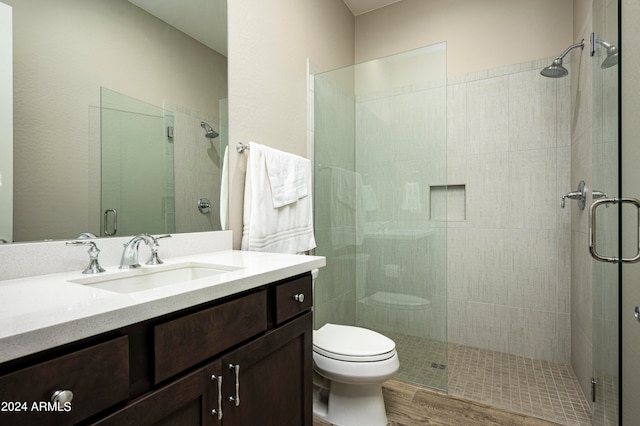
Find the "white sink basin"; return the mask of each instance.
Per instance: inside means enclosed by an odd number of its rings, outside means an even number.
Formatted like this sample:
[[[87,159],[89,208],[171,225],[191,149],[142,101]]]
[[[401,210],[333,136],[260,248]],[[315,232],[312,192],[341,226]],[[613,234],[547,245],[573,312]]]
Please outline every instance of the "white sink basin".
[[[131,293],[143,291],[174,284],[182,283],[232,272],[243,268],[194,262],[154,266],[119,272],[105,276],[94,276],[68,281],[74,283],[119,293]]]

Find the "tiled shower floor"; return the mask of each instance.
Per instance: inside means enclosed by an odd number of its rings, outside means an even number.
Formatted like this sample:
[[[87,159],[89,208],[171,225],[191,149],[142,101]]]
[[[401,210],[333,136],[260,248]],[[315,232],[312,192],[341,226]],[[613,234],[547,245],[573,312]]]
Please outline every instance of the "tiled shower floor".
[[[590,425],[590,410],[589,405],[570,366],[454,344],[449,344],[396,333],[382,332],[395,341],[400,359],[400,370],[395,378],[445,390],[451,395],[519,413],[544,419],[566,425]]]

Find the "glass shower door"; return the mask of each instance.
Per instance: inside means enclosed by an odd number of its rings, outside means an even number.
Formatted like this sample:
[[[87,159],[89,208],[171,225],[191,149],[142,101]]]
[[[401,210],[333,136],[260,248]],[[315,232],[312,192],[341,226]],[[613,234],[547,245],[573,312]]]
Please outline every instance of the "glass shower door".
[[[617,59],[611,46],[619,46],[618,33],[618,12],[617,1],[594,0],[593,4],[592,67],[593,85],[592,184],[591,193],[593,201],[601,198],[614,199],[620,197],[619,180],[619,136],[618,127],[619,111],[618,107],[619,85]],[[620,361],[619,344],[620,340],[619,311],[621,276],[620,264],[593,260],[591,269],[593,310],[593,374],[591,399],[593,403],[592,424],[597,425],[619,425]],[[620,232],[619,215],[621,210],[627,215],[627,206],[622,207],[618,204],[599,205],[596,210],[596,252],[604,256],[619,257]],[[589,218],[593,219],[593,209]]]
[[[101,92],[101,184],[102,236],[118,235],[122,236],[139,234],[143,232],[153,234],[174,232],[173,193],[173,146],[167,138],[165,130],[165,115],[163,109],[102,87]]]

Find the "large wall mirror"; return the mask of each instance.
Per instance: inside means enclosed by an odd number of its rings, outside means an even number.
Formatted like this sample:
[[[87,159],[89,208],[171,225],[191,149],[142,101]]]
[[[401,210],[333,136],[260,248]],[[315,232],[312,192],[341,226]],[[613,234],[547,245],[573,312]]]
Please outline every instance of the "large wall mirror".
[[[12,8],[13,46],[13,206],[0,205],[0,218],[9,208],[13,213],[12,236],[0,238],[16,242],[69,239],[88,233],[98,236],[207,231],[223,229],[226,218],[226,191],[223,173],[227,141],[227,0],[0,0]]]

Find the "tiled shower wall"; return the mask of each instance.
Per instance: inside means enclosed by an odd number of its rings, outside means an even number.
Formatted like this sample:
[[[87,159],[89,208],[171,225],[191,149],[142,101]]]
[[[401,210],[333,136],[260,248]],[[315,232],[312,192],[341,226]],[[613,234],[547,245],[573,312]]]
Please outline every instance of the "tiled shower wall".
[[[448,280],[448,342],[557,362],[569,363],[571,346],[570,297],[571,235],[570,208],[560,209],[561,195],[574,189],[570,171],[570,79],[552,79],[541,77],[539,70],[550,63],[551,58],[472,74],[448,83],[447,110],[448,139],[447,172],[449,185],[466,185],[466,220],[449,221],[447,236]]]
[[[457,188],[454,210],[451,198],[448,202],[446,237],[433,220],[425,226],[421,219],[410,221],[410,212],[400,221],[435,231],[435,239],[446,238],[446,256],[430,264],[429,270],[438,271],[438,264],[447,264],[446,288],[430,288],[444,278],[445,272],[420,278],[421,293],[432,302],[430,320],[438,331],[445,321],[448,342],[568,364],[571,351],[570,291],[571,235],[569,207],[560,209],[561,195],[575,188],[570,180],[571,128],[570,79],[544,79],[538,72],[554,58],[471,74],[448,83],[446,106],[447,152],[436,164],[428,160],[440,156],[432,150],[422,156],[403,133],[381,128],[371,134],[357,169],[366,184],[376,185],[375,179],[389,179],[395,173],[407,181],[417,169],[422,179],[420,219],[430,217],[434,185],[437,190],[444,182]],[[316,284],[316,328],[329,321],[353,325],[358,290],[356,282],[366,276],[367,285],[372,284],[372,264],[367,256],[336,247],[331,236],[329,218],[319,215],[315,218],[318,247],[327,247],[328,267],[324,268]],[[343,108],[342,112],[332,111],[330,125],[324,127],[312,126],[315,136],[341,142],[332,147],[346,152],[324,152],[328,146],[315,146],[317,200],[329,195],[321,192],[330,190],[330,172],[320,164],[331,158],[353,160],[355,108],[349,78],[344,76],[344,93],[332,82],[333,108]],[[382,213],[386,206],[398,206],[399,199],[385,199],[382,192],[378,214],[367,213],[367,220],[384,222],[390,218]],[[364,160],[376,150],[371,141],[379,139],[384,143],[380,164]],[[439,134],[426,123],[424,134]],[[395,162],[402,166],[395,171],[388,165]],[[402,292],[416,294],[415,289],[406,287]],[[443,333],[428,334],[436,338],[443,338]],[[446,178],[438,174],[446,166]],[[428,161],[434,168],[421,167]],[[361,136],[367,129],[359,128]]]
[[[221,230],[219,210],[220,206],[220,186],[222,161],[224,153],[223,136],[211,139],[205,137],[205,131],[200,125],[200,121],[205,121],[220,133],[218,120],[207,116],[203,113],[196,112],[186,107],[165,102],[165,108],[169,111],[167,119],[174,126],[173,151],[173,161],[175,193],[175,232],[197,232]],[[197,207],[197,203],[200,198],[207,198],[211,203],[211,213],[201,213]]]

